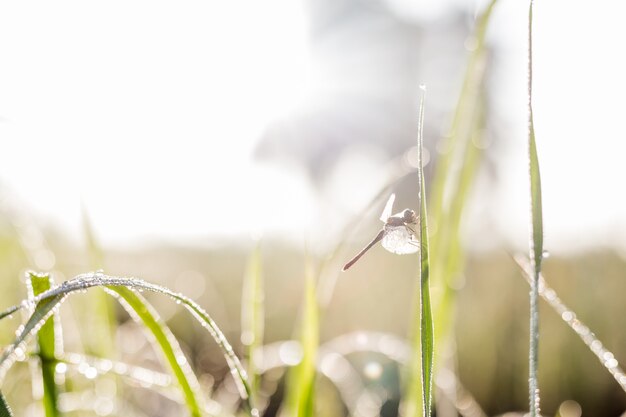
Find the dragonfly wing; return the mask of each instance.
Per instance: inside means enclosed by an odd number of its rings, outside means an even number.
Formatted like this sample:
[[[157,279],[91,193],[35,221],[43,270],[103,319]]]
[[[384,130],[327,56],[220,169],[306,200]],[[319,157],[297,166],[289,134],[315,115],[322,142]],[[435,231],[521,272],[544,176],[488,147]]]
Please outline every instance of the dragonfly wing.
[[[382,246],[389,251],[396,254],[409,254],[419,252],[419,242],[411,232],[404,226],[398,227],[387,227],[385,231],[385,235],[382,240]]]
[[[380,218],[381,221],[386,222],[387,220],[391,215],[393,206],[395,199],[395,193],[392,193],[389,198],[385,206]]]

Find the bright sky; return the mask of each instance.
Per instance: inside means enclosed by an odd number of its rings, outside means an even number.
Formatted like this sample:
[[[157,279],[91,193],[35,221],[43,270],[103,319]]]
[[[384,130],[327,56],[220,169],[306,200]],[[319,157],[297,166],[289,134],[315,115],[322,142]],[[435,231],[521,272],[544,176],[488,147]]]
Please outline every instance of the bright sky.
[[[136,242],[146,238],[173,239],[267,231],[302,233],[310,227],[319,227],[316,198],[297,166],[284,170],[252,164],[250,154],[265,127],[316,91],[301,87],[315,79],[307,48],[307,22],[300,3],[292,0],[242,1],[221,2],[191,1],[175,2],[131,1],[89,2],[4,2],[0,7],[0,182],[38,217],[58,224],[72,236],[80,236],[80,207],[83,202],[104,244]],[[556,251],[597,244],[626,245],[626,196],[618,187],[626,176],[622,120],[626,93],[626,63],[623,52],[625,4],[607,0],[590,3],[581,1],[538,1],[535,12],[535,71],[534,110],[543,181],[547,246]],[[505,49],[505,63],[499,69],[501,111],[511,128],[510,146],[499,160],[502,180],[488,198],[489,212],[496,229],[512,244],[525,244],[527,229],[525,107],[526,2],[500,0],[490,36]],[[389,0],[396,7],[418,18],[435,19],[446,10],[439,1],[412,2]],[[425,7],[421,11],[409,8],[412,3]]]

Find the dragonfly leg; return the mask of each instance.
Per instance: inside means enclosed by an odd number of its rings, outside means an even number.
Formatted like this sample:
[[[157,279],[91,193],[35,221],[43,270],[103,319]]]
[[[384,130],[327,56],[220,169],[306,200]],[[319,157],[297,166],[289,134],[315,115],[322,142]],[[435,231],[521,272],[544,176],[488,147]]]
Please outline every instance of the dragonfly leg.
[[[414,236],[417,236],[416,231],[411,227],[406,224],[405,223],[405,227],[410,231],[411,231]]]

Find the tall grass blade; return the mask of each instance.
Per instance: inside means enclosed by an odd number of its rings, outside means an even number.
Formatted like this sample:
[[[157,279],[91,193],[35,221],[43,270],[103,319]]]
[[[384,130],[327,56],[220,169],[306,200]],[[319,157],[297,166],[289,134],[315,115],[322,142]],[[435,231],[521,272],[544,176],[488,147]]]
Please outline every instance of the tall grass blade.
[[[288,412],[290,417],[314,417],[314,391],[315,385],[317,352],[319,341],[319,316],[314,271],[307,258],[305,272],[305,281],[304,304],[300,340],[302,351],[302,358],[299,364],[292,369],[289,378],[289,390],[287,397]]]
[[[258,355],[261,354],[261,347],[263,343],[264,333],[264,296],[260,245],[257,245],[251,257],[244,280],[242,299],[242,329],[241,340],[244,346],[244,357],[247,363],[248,376],[253,397],[256,398],[259,384]]]
[[[201,407],[198,400],[200,393],[200,385],[196,378],[177,341],[167,325],[162,321],[158,314],[150,304],[141,296],[135,292],[125,287],[111,287],[109,290],[122,299],[126,305],[127,309],[132,311],[154,337],[157,345],[159,347],[179,384],[188,410],[191,416],[196,417],[201,417]]]
[[[20,310],[33,304],[37,306],[26,324],[11,345],[7,346],[0,358],[0,382],[23,350],[23,345],[28,337],[37,332],[39,328],[57,306],[70,294],[82,291],[95,287],[106,287],[110,289],[117,287],[124,287],[129,289],[150,291],[165,295],[187,308],[203,327],[207,329],[220,348],[233,376],[239,390],[245,409],[250,416],[257,417],[258,413],[250,398],[250,389],[247,379],[247,375],[226,337],[206,311],[191,299],[179,293],[174,292],[165,287],[149,283],[139,279],[123,278],[109,276],[99,272],[79,275],[68,281],[39,295],[32,300],[26,300],[18,306],[15,306],[8,310]]]
[[[536,417],[540,412],[540,399],[537,379],[538,359],[538,340],[539,336],[538,321],[538,291],[543,249],[543,229],[540,173],[536,147],[532,107],[532,20],[533,0],[531,0],[529,7],[528,50],[528,102],[529,124],[529,163],[531,206],[531,227],[530,250],[530,260],[533,272],[530,295],[530,336],[529,359],[529,391],[530,417]]]
[[[37,334],[37,349],[41,367],[43,386],[43,404],[46,417],[56,417],[61,415],[58,409],[58,391],[55,376],[56,359],[62,352],[62,342],[60,332],[60,323],[58,315],[56,313],[42,324]],[[37,274],[33,272],[28,272],[27,282],[29,291],[29,298],[33,298],[48,290],[52,287],[52,277],[48,274]]]
[[[420,258],[420,279],[421,313],[420,321],[421,333],[422,383],[423,411],[423,416],[430,416],[431,412],[432,383],[434,348],[434,329],[431,309],[430,292],[430,275],[428,233],[428,224],[427,209],[424,178],[422,161],[423,139],[423,134],[425,99],[425,88],[424,86],[420,106],[420,111],[418,131],[418,167],[420,211],[420,224],[419,239],[421,243]]]
[[[81,339],[85,349],[86,353],[102,357],[113,357],[115,350],[113,342],[115,333],[116,324],[114,312],[114,306],[110,297],[102,291],[92,291],[81,298],[80,308],[84,310],[84,315],[92,317],[98,317],[99,322],[99,326],[87,326],[81,329]],[[99,270],[105,268],[104,259],[104,254],[94,231],[85,207],[82,205],[83,230],[90,267],[90,269]]]
[[[418,151],[418,170],[420,218],[419,240],[421,245],[420,256],[420,277],[418,291],[420,310],[419,328],[413,325],[413,331],[412,353],[409,368],[409,374],[406,397],[405,414],[409,417],[418,417],[420,413],[424,417],[430,416],[431,412],[434,346],[434,328],[430,296],[430,274],[428,232],[428,221],[426,205],[425,187],[422,162],[424,113],[425,99],[425,87],[422,87],[422,94],[419,112],[418,137],[417,141]]]
[[[1,392],[0,393],[0,417],[13,417],[13,414],[6,400]]]
[[[598,358],[603,366],[607,369],[618,383],[622,389],[626,392],[626,374],[620,366],[614,354],[604,347],[603,343],[597,338],[590,328],[580,321],[574,312],[561,301],[555,290],[548,286],[542,274],[540,274],[538,289],[539,294],[559,316],[581,339]],[[534,276],[534,272],[526,260],[520,256],[516,256],[515,260],[521,268],[528,283],[532,286],[532,281]]]

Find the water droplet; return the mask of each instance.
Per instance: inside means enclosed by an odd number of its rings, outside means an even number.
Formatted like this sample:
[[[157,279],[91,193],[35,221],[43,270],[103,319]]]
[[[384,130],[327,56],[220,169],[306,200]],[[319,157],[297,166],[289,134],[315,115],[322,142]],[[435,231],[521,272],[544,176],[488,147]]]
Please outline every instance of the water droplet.
[[[85,371],[84,374],[87,379],[94,379],[97,377],[98,373],[97,369],[93,367],[89,366]]]
[[[67,364],[62,362],[60,362],[56,364],[55,368],[55,372],[61,374],[63,374],[67,372]]]
[[[550,256],[550,252],[548,250],[544,250],[542,253],[542,258],[545,259],[549,258]]]

